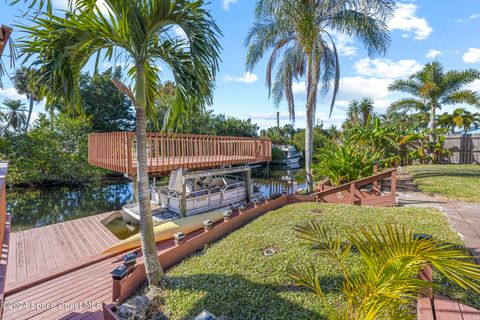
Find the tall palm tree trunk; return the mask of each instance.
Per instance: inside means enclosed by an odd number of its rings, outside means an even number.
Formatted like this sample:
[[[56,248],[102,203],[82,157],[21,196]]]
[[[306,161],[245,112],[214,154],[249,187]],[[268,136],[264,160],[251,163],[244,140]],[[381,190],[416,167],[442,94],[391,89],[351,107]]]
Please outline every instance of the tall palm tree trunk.
[[[136,70],[136,83],[137,87],[136,94],[136,131],[137,159],[138,163],[137,168],[138,194],[138,198],[140,213],[140,234],[142,246],[142,253],[144,257],[146,271],[148,282],[150,287],[158,287],[163,276],[163,271],[158,258],[154,234],[153,222],[150,201],[148,173],[147,154],[146,116],[145,111],[146,106],[145,73],[143,64],[139,63]]]
[[[25,127],[25,132],[27,132],[29,127],[30,122],[32,113],[33,111],[34,100],[33,95],[30,95],[29,98],[29,110],[27,120]]]
[[[313,159],[313,134],[315,118],[319,74],[318,65],[315,58],[311,52],[307,59],[307,94],[306,117],[305,147],[305,159],[306,181],[307,193],[312,193],[314,189],[314,182],[312,169]]]
[[[433,145],[435,144],[436,140],[436,132],[435,134],[436,126],[436,104],[432,102],[431,108],[430,119],[429,130],[430,128],[429,142]],[[430,162],[433,163],[434,155],[435,150],[434,152],[433,146],[430,152],[430,158],[431,158]]]

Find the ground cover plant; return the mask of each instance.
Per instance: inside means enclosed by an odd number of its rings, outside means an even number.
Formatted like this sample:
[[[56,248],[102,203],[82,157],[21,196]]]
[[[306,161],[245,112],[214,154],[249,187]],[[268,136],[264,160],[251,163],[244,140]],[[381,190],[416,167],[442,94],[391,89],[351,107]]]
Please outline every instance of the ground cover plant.
[[[475,202],[480,202],[480,165],[442,165],[436,164],[434,165],[421,165],[409,166],[408,170],[415,182],[422,191],[443,196],[452,199]]]
[[[334,290],[342,280],[340,271],[333,267],[334,263],[324,256],[317,254],[311,248],[301,245],[293,228],[307,221],[317,221],[335,230],[347,230],[377,223],[382,224],[401,224],[417,233],[432,234],[440,240],[461,245],[459,237],[451,228],[441,212],[430,209],[406,208],[378,208],[310,203],[291,205],[268,213],[190,258],[168,271],[164,297],[167,310],[173,319],[191,318],[196,314],[206,309],[218,316],[226,316],[232,319],[327,319],[326,311],[314,293],[307,289],[296,286],[289,276],[290,269],[313,263],[320,275],[326,298],[333,307],[341,306],[344,302],[338,291]],[[436,275],[435,282],[440,284],[440,293],[452,297],[475,307],[480,307],[480,296],[466,291]],[[354,252],[346,264],[352,268],[359,260],[358,254]],[[270,256],[264,256],[264,250],[273,248],[276,252]]]

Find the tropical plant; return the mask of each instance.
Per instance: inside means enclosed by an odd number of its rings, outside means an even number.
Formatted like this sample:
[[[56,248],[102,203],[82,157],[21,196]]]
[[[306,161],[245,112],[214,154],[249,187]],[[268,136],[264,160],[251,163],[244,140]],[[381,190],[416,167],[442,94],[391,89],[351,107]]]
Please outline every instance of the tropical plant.
[[[19,48],[26,61],[32,61],[32,66],[38,70],[39,81],[46,87],[47,105],[53,105],[62,101],[69,110],[79,110],[81,103],[78,85],[82,69],[93,56],[98,62],[102,54],[107,60],[124,61],[130,66],[127,73],[130,79],[134,83],[133,90],[129,88],[118,79],[114,79],[115,86],[130,98],[136,110],[137,175],[140,212],[141,240],[146,272],[150,287],[159,285],[163,272],[158,259],[153,230],[153,225],[150,202],[147,159],[146,116],[151,114],[160,84],[159,64],[163,63],[170,68],[176,85],[176,95],[167,123],[171,125],[188,120],[191,114],[201,109],[207,104],[211,103],[215,77],[218,67],[220,46],[217,39],[220,32],[209,12],[204,7],[204,0],[141,0],[137,1],[107,0],[101,2],[101,9],[95,0],[73,0],[69,11],[58,16],[49,12],[36,14],[29,18],[30,23],[21,27],[26,36],[19,44]],[[185,36],[175,36],[174,27],[184,31]]]
[[[454,121],[453,120],[453,114],[449,114],[448,112],[445,112],[439,116],[438,115],[437,122],[437,123],[440,128],[444,128],[449,130],[451,132],[449,133],[454,133],[455,126],[456,126]]]
[[[25,131],[28,130],[30,123],[33,110],[34,102],[38,102],[42,100],[41,88],[35,76],[35,71],[30,69],[26,67],[22,67],[16,70],[15,75],[11,79],[15,88],[19,94],[25,95],[29,101],[29,105],[28,114],[25,127]]]
[[[361,148],[357,146],[349,141],[345,141],[340,145],[328,145],[319,152],[316,156],[317,163],[314,166],[314,172],[317,177],[328,177],[333,185],[338,186],[356,180],[373,175],[374,164],[382,162],[382,155],[379,153],[374,153],[367,148]]]
[[[347,116],[346,123],[350,126],[361,126],[366,127],[369,121],[374,118],[374,100],[370,98],[364,98],[361,100],[352,100],[349,104],[347,111]]]
[[[408,319],[409,306],[417,299],[419,294],[429,294],[433,284],[418,277],[420,271],[429,264],[443,275],[463,288],[480,292],[480,266],[472,262],[472,258],[463,251],[456,249],[453,244],[444,243],[434,238],[415,235],[412,230],[401,226],[374,226],[360,227],[358,231],[346,229],[343,237],[318,221],[312,221],[296,227],[297,236],[309,246],[313,246],[334,262],[342,274],[344,280],[336,285],[346,300],[346,304],[332,306],[327,300],[321,278],[314,265],[300,267],[292,270],[289,275],[298,285],[307,287],[317,294],[327,311],[330,319],[341,319],[370,320],[382,318],[391,319]],[[353,265],[349,261],[354,252],[358,252],[361,260]]]
[[[469,111],[464,109],[465,108],[458,108],[454,110],[452,120],[455,125],[460,128],[464,128],[463,129],[466,134],[470,128],[474,123],[475,122],[475,118],[473,114]]]
[[[11,129],[17,131],[24,129],[27,124],[27,118],[25,114],[27,110],[24,103],[20,100],[13,100],[8,98],[3,101],[3,104],[1,108],[2,112],[4,124],[3,129],[5,131]]]
[[[395,103],[395,107],[412,108],[423,110],[430,109],[430,121],[429,125],[430,133],[430,143],[435,144],[436,122],[436,111],[446,105],[458,104],[463,103],[475,106],[480,107],[480,98],[477,93],[472,90],[465,89],[465,86],[480,78],[480,71],[473,69],[458,71],[454,70],[445,72],[441,63],[435,61],[425,65],[422,70],[412,75],[407,80],[396,80],[389,86],[389,90],[405,92],[414,97],[403,99]]]
[[[390,42],[389,32],[386,22],[393,12],[395,2],[390,0],[357,1],[353,0],[338,1],[290,0],[258,0],[256,7],[256,20],[247,37],[246,42],[248,49],[246,64],[250,72],[267,53],[271,53],[267,66],[266,79],[269,92],[273,97],[274,103],[278,106],[283,99],[287,100],[289,113],[293,121],[295,117],[295,107],[293,89],[294,80],[305,78],[306,96],[306,128],[305,151],[307,186],[307,192],[313,192],[312,162],[313,156],[313,133],[319,85],[321,94],[326,94],[333,86],[333,94],[330,107],[331,114],[338,93],[340,74],[338,51],[334,39],[335,33],[346,34],[358,37],[365,46],[370,57],[385,53]],[[276,74],[272,82],[273,68],[278,65]]]

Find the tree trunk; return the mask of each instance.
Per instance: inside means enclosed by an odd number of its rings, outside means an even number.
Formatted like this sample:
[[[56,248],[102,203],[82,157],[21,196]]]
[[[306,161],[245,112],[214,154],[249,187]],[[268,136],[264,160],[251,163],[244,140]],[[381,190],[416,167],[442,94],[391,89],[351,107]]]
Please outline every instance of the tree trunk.
[[[158,258],[156,244],[154,234],[153,223],[150,200],[148,175],[147,152],[146,117],[145,113],[146,103],[145,72],[143,64],[137,64],[136,77],[136,84],[137,86],[135,100],[136,98],[136,134],[137,158],[138,164],[137,169],[138,195],[140,222],[140,234],[147,278],[150,287],[158,287],[163,276],[163,271]]]
[[[305,159],[306,181],[307,193],[312,193],[314,190],[314,183],[312,167],[313,161],[313,134],[315,118],[317,94],[319,77],[319,68],[313,53],[310,53],[307,59],[307,93],[306,116],[305,146]]]
[[[435,134],[436,126],[436,104],[434,103],[433,102],[431,108],[430,121],[429,128],[431,132],[430,133],[429,138],[429,142],[433,145],[435,144],[436,140],[436,132]],[[433,163],[434,155],[434,151],[433,147],[430,151],[430,158],[431,158],[430,162]]]
[[[33,111],[33,106],[34,102],[33,95],[30,95],[29,98],[29,111],[27,119],[26,127],[25,128],[25,132],[27,132],[29,127],[30,122],[32,113]]]

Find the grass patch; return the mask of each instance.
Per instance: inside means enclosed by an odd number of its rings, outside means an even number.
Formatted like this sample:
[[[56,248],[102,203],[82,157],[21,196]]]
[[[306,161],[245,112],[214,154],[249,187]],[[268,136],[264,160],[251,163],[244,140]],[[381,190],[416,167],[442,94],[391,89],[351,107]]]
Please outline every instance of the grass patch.
[[[306,221],[317,220],[339,230],[351,230],[363,225],[378,224],[403,224],[414,228],[415,232],[432,234],[445,241],[461,245],[459,237],[451,228],[441,212],[432,209],[406,208],[376,208],[355,206],[320,204],[293,204],[268,213],[184,261],[168,271],[166,287],[164,294],[165,302],[172,319],[190,319],[205,308],[217,316],[225,316],[232,319],[326,319],[321,303],[313,293],[305,289],[293,286],[287,275],[289,268],[313,263],[322,274],[322,284],[332,305],[340,305],[343,301],[340,294],[332,289],[341,281],[340,272],[334,268],[331,261],[310,248],[299,245],[301,241],[294,236],[293,227]],[[473,306],[480,307],[480,296],[465,292],[456,286],[445,282],[437,276],[436,282],[441,284],[442,293],[461,300]],[[268,257],[263,256],[263,251],[268,248],[274,248],[276,253]],[[351,265],[359,261],[358,256],[352,256]]]
[[[436,165],[418,165],[406,167],[410,174],[421,190],[427,193],[436,194],[449,198],[459,200],[475,202],[480,202],[480,165]]]

